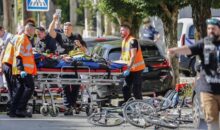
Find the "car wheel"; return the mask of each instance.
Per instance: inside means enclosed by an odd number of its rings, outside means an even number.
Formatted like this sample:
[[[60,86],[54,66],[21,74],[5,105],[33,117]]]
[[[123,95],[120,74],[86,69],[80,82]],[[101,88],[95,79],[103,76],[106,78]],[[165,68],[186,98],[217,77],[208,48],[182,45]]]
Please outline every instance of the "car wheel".
[[[204,120],[204,119],[201,118],[201,113],[200,115],[201,112],[200,103],[199,99],[197,95],[196,94],[193,98],[193,105],[192,112],[193,120],[193,124],[194,128],[198,129],[202,128],[204,128],[202,129],[207,128],[207,126]]]

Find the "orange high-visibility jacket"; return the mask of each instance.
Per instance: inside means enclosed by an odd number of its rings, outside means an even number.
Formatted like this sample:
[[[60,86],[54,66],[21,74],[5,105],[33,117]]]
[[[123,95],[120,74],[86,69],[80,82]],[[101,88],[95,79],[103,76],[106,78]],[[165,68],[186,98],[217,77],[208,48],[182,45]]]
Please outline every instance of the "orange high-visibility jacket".
[[[123,40],[122,43],[122,48],[121,59],[127,63],[128,64],[130,60],[131,54],[130,56],[131,51],[130,53],[131,49],[131,45],[130,44],[131,40],[135,39],[134,37],[130,36],[128,38]],[[139,43],[138,47],[137,54],[133,64],[130,70],[132,72],[141,71],[139,70],[144,70],[145,66],[145,63],[143,58],[141,48]]]
[[[35,75],[37,74],[37,68],[35,62],[33,53],[32,49],[32,45],[30,41],[27,36],[28,35],[22,34],[19,39],[14,46],[14,56],[13,60],[12,73],[13,75],[17,75],[20,74],[20,69],[19,71],[16,65],[17,64],[16,61],[16,57],[20,56],[22,58],[22,62],[24,67],[24,72],[25,70],[28,74]]]
[[[6,63],[12,65],[13,64],[14,50],[14,45],[17,41],[19,39],[19,35],[15,35],[9,42],[6,47],[3,58],[2,63]]]

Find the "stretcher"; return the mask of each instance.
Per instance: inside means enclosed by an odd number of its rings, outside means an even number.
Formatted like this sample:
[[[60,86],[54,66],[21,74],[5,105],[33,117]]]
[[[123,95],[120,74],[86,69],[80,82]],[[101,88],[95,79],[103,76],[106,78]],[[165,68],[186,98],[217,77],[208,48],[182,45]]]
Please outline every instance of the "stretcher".
[[[118,85],[122,80],[121,76],[123,71],[127,68],[123,67],[119,69],[110,69],[106,68],[102,69],[92,69],[88,67],[82,66],[77,66],[77,68],[72,66],[64,66],[66,67],[58,68],[38,68],[38,73],[36,77],[35,78],[35,84],[42,89],[43,95],[47,92],[45,91],[46,89],[49,94],[51,99],[51,104],[48,104],[46,99],[45,101],[45,96],[42,96],[43,104],[43,105],[40,109],[41,114],[46,115],[50,114],[50,115],[54,117],[58,115],[59,109],[57,105],[55,103],[54,97],[50,90],[50,86],[55,84],[61,88],[62,88],[62,85],[78,85],[85,86],[83,91],[86,91],[88,95],[89,100],[86,100],[90,102],[84,103],[81,104],[86,104],[87,108],[86,109],[87,116],[88,115],[92,112],[91,111],[93,105],[97,100],[92,98],[94,97],[93,96],[91,90],[92,86],[100,85]],[[73,75],[78,78],[66,78],[67,75]],[[83,95],[80,96],[83,97]]]
[[[5,87],[0,87],[0,105],[6,105],[10,99],[8,92],[8,89]]]
[[[117,84],[120,80],[116,77],[120,76],[125,69],[126,68],[118,69],[112,69],[114,70],[106,69],[92,69],[85,67],[77,67],[77,69],[75,69],[72,67],[66,67],[64,68],[59,69],[55,68],[42,68],[38,69],[38,72],[36,80],[41,84],[52,84],[69,85],[67,84],[76,85],[81,84],[83,83],[90,86],[95,85],[112,85]],[[77,78],[72,79],[68,78],[63,78],[64,75],[75,75],[79,77]],[[88,78],[82,78],[79,76],[83,76],[83,75],[87,77]]]

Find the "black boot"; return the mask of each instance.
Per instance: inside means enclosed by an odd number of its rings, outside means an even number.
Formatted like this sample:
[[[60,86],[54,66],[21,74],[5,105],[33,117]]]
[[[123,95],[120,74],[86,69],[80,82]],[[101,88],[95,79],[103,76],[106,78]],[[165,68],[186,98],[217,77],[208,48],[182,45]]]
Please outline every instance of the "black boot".
[[[16,113],[15,113],[17,117],[32,117],[32,113],[30,112],[25,111],[27,110],[16,110]]]
[[[67,108],[64,113],[65,116],[73,115],[73,111],[72,106],[71,108]]]

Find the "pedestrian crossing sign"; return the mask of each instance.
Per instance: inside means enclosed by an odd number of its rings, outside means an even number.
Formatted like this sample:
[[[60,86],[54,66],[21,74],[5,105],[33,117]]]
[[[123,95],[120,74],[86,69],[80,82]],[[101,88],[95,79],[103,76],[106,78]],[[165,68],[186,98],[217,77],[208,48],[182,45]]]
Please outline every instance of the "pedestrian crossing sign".
[[[26,7],[27,11],[49,11],[49,0],[26,0]]]

